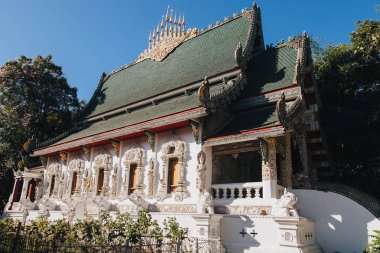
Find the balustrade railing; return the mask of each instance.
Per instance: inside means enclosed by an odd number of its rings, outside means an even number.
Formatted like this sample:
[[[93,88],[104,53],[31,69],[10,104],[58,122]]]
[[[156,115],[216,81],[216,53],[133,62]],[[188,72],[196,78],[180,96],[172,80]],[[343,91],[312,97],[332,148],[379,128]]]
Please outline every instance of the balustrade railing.
[[[248,182],[244,183],[240,183],[220,184],[214,184],[212,185],[213,197],[216,199],[232,199],[251,198],[255,199],[262,198],[262,186],[263,188],[262,182]]]

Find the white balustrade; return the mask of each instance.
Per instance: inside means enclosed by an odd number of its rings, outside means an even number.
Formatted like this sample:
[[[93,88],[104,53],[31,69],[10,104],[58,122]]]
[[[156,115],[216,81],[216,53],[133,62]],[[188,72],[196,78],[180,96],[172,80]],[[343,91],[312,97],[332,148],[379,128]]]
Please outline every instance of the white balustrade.
[[[240,183],[220,184],[213,184],[212,187],[213,192],[216,199],[230,199],[253,198],[262,198],[260,191],[261,190],[263,186],[262,182],[248,182],[244,183]]]

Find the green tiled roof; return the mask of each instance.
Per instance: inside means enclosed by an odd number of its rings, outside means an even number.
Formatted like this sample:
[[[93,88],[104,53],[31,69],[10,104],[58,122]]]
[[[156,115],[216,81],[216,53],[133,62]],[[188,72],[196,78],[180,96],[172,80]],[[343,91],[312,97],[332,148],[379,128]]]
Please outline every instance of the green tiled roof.
[[[85,117],[89,117],[101,114],[150,97],[176,89],[190,83],[201,80],[206,76],[212,76],[232,69],[236,67],[234,53],[237,45],[240,41],[244,46],[248,38],[249,29],[251,21],[241,16],[220,26],[205,32],[185,42],[178,47],[161,62],[158,62],[148,59],[139,62],[109,76],[91,103],[95,105],[92,111],[88,113]]]
[[[63,139],[54,144],[59,144],[82,138],[94,135],[100,133],[131,125],[153,119],[191,109],[199,107],[199,102],[197,93],[194,93],[188,96],[186,95],[162,102],[156,105],[152,105],[132,112],[127,114],[123,114],[109,119],[96,122],[93,123],[80,130],[79,132],[74,133]]]
[[[287,46],[285,46],[278,48],[272,47],[268,48],[262,53],[253,58],[253,60],[249,63],[247,73],[248,84],[247,85],[239,98],[245,98],[254,96],[263,93],[287,87],[294,85],[293,82],[294,75],[297,58],[297,49],[291,48]]]
[[[245,112],[242,112],[235,114],[228,119],[226,116],[222,117],[218,114],[211,115],[207,121],[205,125],[204,131],[204,135],[208,138],[210,137],[227,135],[239,133],[243,131],[257,129],[261,128],[274,126],[280,124],[277,115],[275,106],[268,106],[270,107],[261,108]],[[211,126],[215,125],[221,125],[228,120],[228,123],[220,130],[215,133],[211,132]],[[214,122],[218,120],[220,122]]]

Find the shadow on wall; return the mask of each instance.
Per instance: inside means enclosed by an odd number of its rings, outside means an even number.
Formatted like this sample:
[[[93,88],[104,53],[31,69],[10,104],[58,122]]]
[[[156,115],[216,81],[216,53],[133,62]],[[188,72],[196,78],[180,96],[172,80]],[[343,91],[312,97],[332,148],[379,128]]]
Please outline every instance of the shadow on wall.
[[[326,253],[338,252],[357,253],[364,251],[370,240],[369,236],[374,229],[380,230],[380,220],[365,208],[356,202],[342,195],[336,193],[313,190],[303,190],[300,189],[292,191],[297,195],[298,199],[297,207],[301,216],[315,220],[318,243]]]

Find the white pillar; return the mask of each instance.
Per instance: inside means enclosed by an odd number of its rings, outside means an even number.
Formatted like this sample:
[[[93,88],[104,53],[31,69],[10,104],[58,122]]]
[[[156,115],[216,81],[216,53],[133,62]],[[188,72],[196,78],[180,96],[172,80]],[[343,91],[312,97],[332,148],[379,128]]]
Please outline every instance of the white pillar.
[[[264,145],[263,152],[264,152],[262,162],[262,171],[263,191],[263,198],[276,198],[277,194],[277,179],[276,156],[276,139],[274,138],[268,138],[266,143],[261,144]]]

